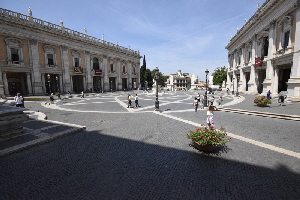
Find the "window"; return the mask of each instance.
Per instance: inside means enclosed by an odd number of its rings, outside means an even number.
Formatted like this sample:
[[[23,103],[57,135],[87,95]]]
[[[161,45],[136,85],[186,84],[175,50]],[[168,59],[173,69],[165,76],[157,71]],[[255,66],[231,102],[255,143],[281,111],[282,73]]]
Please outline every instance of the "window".
[[[15,38],[6,38],[5,40],[6,44],[7,58],[7,63],[10,64],[18,64],[23,65],[22,49],[22,45],[23,45],[21,41]]]
[[[135,71],[135,67],[133,67],[133,74],[137,73]]]
[[[11,53],[11,60],[13,64],[19,64],[19,56],[18,49],[16,48],[12,48],[10,49]]]
[[[47,45],[43,46],[43,47],[45,54],[45,66],[48,67],[55,67],[56,65],[56,51],[55,47],[54,47],[50,45]]]
[[[99,69],[99,62],[98,58],[93,58],[93,69],[95,70]]]
[[[249,51],[248,54],[248,62],[252,61],[251,60],[251,51]]]
[[[267,37],[264,38],[263,51],[263,56],[268,56],[269,41],[269,38]]]
[[[54,58],[53,54],[47,54],[48,65],[50,66],[54,66]]]
[[[285,49],[288,47],[289,43],[290,31],[286,31],[284,34],[284,38],[283,47]]]
[[[110,64],[110,71],[113,72],[114,71],[113,68],[113,64]]]
[[[74,58],[74,65],[75,67],[79,67],[79,58]]]
[[[123,73],[126,73],[126,69],[124,64],[123,66],[123,71],[122,69]]]

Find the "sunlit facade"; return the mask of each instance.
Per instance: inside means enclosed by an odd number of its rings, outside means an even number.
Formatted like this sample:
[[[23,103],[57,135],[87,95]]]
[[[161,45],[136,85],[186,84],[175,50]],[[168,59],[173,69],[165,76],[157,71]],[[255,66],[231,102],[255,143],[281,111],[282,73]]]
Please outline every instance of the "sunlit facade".
[[[274,0],[267,0],[264,4],[260,6],[253,16],[248,20],[245,19],[245,25],[237,31],[236,35],[232,37],[229,43],[226,47],[228,51],[228,65],[227,88],[240,92],[256,94],[257,93],[267,93],[268,89],[275,95],[283,91],[288,93],[288,99],[295,101],[300,101],[300,59],[299,55],[300,49],[300,0],[286,0],[282,1]]]
[[[33,17],[31,9],[28,9],[28,15],[26,15],[3,9],[0,9],[0,95],[5,96],[14,96],[18,91],[24,95],[40,95],[52,93],[59,93],[89,91],[98,92],[116,90],[125,90],[140,87],[140,53],[129,48],[125,48],[116,44],[111,43],[104,40],[104,34],[101,39],[87,35],[86,29],[81,33],[64,27],[62,20],[59,25],[53,24]]]

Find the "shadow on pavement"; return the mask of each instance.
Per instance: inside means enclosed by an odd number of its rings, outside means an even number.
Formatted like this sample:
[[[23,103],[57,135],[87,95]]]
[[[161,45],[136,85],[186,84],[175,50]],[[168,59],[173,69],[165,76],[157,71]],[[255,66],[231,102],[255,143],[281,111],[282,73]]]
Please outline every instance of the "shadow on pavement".
[[[0,199],[272,199],[299,199],[300,175],[292,172],[281,164],[275,169],[271,169],[225,159],[217,156],[202,154],[198,152],[186,151],[149,144],[142,142],[104,135],[99,131],[89,132],[85,131],[39,146],[6,157],[0,158],[0,167],[1,171],[0,178],[1,182]]]

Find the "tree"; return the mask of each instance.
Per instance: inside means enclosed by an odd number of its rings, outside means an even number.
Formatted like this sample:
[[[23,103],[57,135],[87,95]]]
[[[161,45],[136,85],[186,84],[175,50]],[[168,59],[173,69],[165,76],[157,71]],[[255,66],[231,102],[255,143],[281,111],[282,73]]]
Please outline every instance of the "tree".
[[[170,76],[163,76],[163,75],[160,71],[159,73],[159,77],[160,77],[158,81],[158,85],[160,85],[164,87],[165,85],[165,83],[169,77]],[[152,79],[154,79],[155,74],[155,70],[154,68],[151,72]]]
[[[213,74],[212,72],[213,80],[213,84],[216,85],[220,85],[222,88],[223,81],[226,81],[227,77],[227,69],[224,65],[224,67],[219,67],[216,69],[215,70]]]
[[[151,72],[150,69],[146,69],[145,74],[145,81],[147,81],[147,83],[146,87],[150,87],[148,86],[152,87],[153,83],[153,77]]]
[[[140,79],[141,87],[145,87],[145,81],[147,81],[146,74],[146,61],[145,56],[144,54],[143,63],[143,64],[140,69]]]

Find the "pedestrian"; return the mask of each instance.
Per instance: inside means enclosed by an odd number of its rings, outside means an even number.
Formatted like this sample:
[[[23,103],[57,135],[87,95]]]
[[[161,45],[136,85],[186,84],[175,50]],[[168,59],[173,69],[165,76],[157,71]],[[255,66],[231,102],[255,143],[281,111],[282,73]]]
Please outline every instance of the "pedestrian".
[[[196,96],[193,103],[194,109],[195,107],[195,112],[197,112],[198,106],[199,101],[198,100]]]
[[[23,109],[24,105],[24,98],[19,94],[21,93],[17,93],[17,96],[14,97],[14,101],[16,102],[16,107],[22,107]]]
[[[227,88],[227,95],[229,95],[229,88]]]
[[[82,90],[81,94],[81,98],[84,98],[84,92]]]
[[[270,89],[267,93],[267,99],[271,99],[272,98],[271,95]]]
[[[51,92],[50,99],[50,103],[53,104],[54,102],[53,92],[52,94]],[[49,105],[50,105],[50,104],[49,103]]]
[[[209,127],[212,126],[214,126],[214,106],[212,105],[210,105],[207,111],[207,118],[206,122]]]
[[[128,103],[128,107],[127,108],[131,107],[131,96],[132,95],[128,94],[128,99],[127,97]]]
[[[72,92],[68,91],[68,95],[71,95],[71,93]]]
[[[135,98],[135,107],[139,107],[138,100],[138,95],[136,93]]]
[[[205,95],[202,95],[200,102],[201,109],[204,109],[204,107]]]
[[[213,95],[210,100],[212,107],[215,99]]]
[[[197,97],[198,102],[200,102],[200,94],[198,92]]]
[[[220,96],[218,100],[218,105],[220,106],[221,105],[223,100],[222,96]]]

